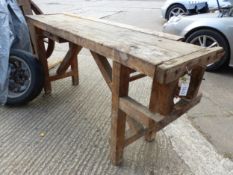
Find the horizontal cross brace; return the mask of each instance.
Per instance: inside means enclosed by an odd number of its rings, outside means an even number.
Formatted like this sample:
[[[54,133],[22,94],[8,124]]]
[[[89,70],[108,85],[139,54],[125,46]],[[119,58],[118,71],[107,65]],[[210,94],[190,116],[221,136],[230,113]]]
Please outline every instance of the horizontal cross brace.
[[[139,103],[133,99],[129,97],[121,97],[120,100],[120,109],[130,116],[131,117],[135,118],[138,122],[139,121],[144,124],[146,123],[148,118],[152,119],[157,122],[162,121],[160,120],[164,119],[164,116],[157,114],[152,113],[148,108]]]
[[[162,129],[170,123],[175,120],[181,116],[191,108],[200,102],[202,96],[200,93],[198,96],[191,100],[182,99],[176,104],[175,105],[173,110],[170,115],[164,116],[163,116],[159,114],[155,114],[149,111],[146,107],[129,97],[124,97],[120,98],[120,109],[122,110],[131,117],[143,123],[146,122],[146,117],[147,117],[156,121],[156,125],[152,128],[148,129],[149,128],[141,128],[136,134],[130,130],[129,129],[126,133],[125,146],[126,146],[130,144],[146,134],[147,133],[151,131],[156,132]]]

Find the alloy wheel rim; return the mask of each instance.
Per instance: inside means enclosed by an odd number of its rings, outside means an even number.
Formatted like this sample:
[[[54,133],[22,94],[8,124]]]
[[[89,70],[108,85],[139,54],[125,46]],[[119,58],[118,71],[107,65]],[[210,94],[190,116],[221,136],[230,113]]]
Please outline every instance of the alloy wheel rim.
[[[194,38],[189,42],[192,44],[197,45],[203,47],[211,48],[220,46],[217,40],[211,36],[205,35],[202,35],[198,36]],[[213,62],[212,64],[208,64],[207,67],[208,67],[214,64]]]
[[[29,67],[24,60],[23,60],[16,56],[11,56],[9,61],[10,69],[10,73],[8,89],[8,97],[11,98],[16,98],[26,93],[29,88],[31,84],[31,71]]]
[[[171,18],[171,17],[185,14],[185,12],[182,8],[178,7],[176,7],[172,9],[170,13],[169,18]]]
[[[192,39],[190,43],[193,44],[198,45],[202,47],[207,47],[209,48],[218,47],[219,45],[218,41],[214,38],[210,36],[206,35],[201,35],[197,37],[196,37],[193,39]]]

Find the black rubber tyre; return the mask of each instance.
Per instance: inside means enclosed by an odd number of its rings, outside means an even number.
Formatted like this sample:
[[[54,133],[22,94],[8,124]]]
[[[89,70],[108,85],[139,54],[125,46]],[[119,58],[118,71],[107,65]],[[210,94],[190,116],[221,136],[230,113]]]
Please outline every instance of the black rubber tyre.
[[[208,38],[206,42],[207,48],[211,43],[211,38],[212,38],[217,41],[218,45],[224,48],[225,54],[222,58],[222,59],[212,64],[208,65],[206,70],[209,71],[215,71],[220,69],[227,65],[230,57],[230,50],[228,42],[222,34],[214,30],[208,29],[203,29],[196,31],[191,34],[186,38],[186,42],[198,45],[200,44],[194,43],[191,42],[195,40],[195,38],[196,38],[204,35],[208,37],[209,37],[209,45],[208,42]]]
[[[167,11],[165,16],[166,20],[169,20],[171,16],[172,11],[176,9],[180,9],[181,10],[185,13],[187,12],[187,9],[181,4],[173,4],[175,5],[170,6]]]
[[[11,68],[11,73],[9,81],[9,92],[6,105],[11,106],[17,106],[26,104],[38,96],[42,90],[44,82],[44,75],[43,71],[42,66],[36,57],[29,53],[21,50],[11,50],[9,61],[10,65],[14,67],[15,68]],[[28,83],[25,89],[21,91],[21,89],[20,85],[23,84],[22,87],[25,87],[23,83],[25,82],[29,82]],[[23,65],[24,69],[22,69],[18,68],[20,64]],[[28,77],[25,78],[26,73],[24,72],[28,72]],[[16,91],[13,91],[18,88],[20,92]],[[14,84],[16,88],[14,90]]]

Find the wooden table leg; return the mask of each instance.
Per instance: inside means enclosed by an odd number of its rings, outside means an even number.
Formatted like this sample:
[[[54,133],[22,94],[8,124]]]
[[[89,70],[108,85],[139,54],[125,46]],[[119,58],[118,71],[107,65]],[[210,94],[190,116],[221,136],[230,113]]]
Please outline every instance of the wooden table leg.
[[[152,88],[151,93],[149,107],[150,111],[155,112],[157,111],[157,107],[159,107],[157,105],[158,101],[157,103],[158,97],[158,88],[159,88],[158,84],[156,80],[156,77],[154,77],[152,84]],[[145,134],[145,140],[149,142],[153,141],[155,138],[156,133],[152,131],[151,131]],[[151,119],[148,118],[147,124],[147,128],[151,128],[155,127],[155,121]]]
[[[78,85],[79,83],[79,78],[78,63],[78,59],[76,55],[76,58],[72,59],[71,62],[71,69],[74,73],[74,75],[72,77],[72,84],[74,85]]]
[[[71,69],[74,74],[73,73],[72,80],[72,84],[76,86],[77,85],[79,84],[79,77],[78,62],[78,55],[74,55],[71,61]]]
[[[119,101],[120,97],[123,97],[128,95],[129,83],[129,69],[126,67],[116,62],[113,62],[113,73],[112,96],[112,100],[111,129],[111,140],[110,144],[111,148],[110,152],[111,160],[114,165],[118,165],[122,162],[123,158],[123,154],[125,138],[126,117],[126,115],[123,111],[119,109]]]
[[[177,88],[178,84],[178,80],[176,80],[167,84],[161,84],[157,82],[156,77],[155,75],[152,84],[152,88],[151,95],[150,99],[149,110],[154,113],[159,113],[165,116],[170,114],[171,113],[174,106],[174,98]],[[145,134],[145,140],[151,142],[149,141],[153,141],[155,138],[155,132],[151,131]],[[148,118],[147,128],[152,128],[156,127],[156,122],[151,119]]]
[[[189,99],[191,99],[197,96],[202,80],[205,72],[205,67],[200,66],[196,66],[195,69],[194,67],[191,73],[191,79],[188,92],[187,97]]]
[[[36,49],[37,51],[37,55],[39,59],[42,64],[44,72],[45,79],[44,84],[44,90],[46,95],[51,94],[52,89],[51,87],[51,83],[49,79],[49,73],[48,62],[46,56],[46,52],[43,39],[44,38],[43,35],[43,31],[41,29],[37,28],[35,28],[36,33],[35,37],[36,43],[38,48]]]

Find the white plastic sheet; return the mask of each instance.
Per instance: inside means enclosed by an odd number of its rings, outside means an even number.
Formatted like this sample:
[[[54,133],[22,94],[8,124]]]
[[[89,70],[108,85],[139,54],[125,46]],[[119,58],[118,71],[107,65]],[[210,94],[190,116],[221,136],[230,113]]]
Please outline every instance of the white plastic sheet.
[[[8,94],[8,87],[9,71],[10,73],[9,66],[9,60],[10,50],[13,49],[20,49],[31,52],[31,48],[29,32],[26,22],[20,8],[15,0],[0,0],[0,104],[4,104],[6,102]]]

